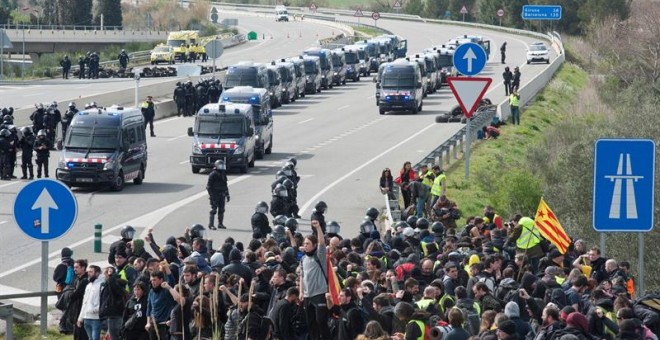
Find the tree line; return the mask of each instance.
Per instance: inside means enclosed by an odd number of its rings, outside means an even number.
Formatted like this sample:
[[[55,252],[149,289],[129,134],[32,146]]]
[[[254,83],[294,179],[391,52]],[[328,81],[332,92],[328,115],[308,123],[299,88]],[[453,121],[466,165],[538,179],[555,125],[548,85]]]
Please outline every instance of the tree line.
[[[95,7],[92,0],[40,0],[30,1],[28,6],[20,5],[17,0],[0,0],[0,24],[9,24],[72,25],[81,26],[100,25],[102,20],[104,26],[117,26],[121,27],[123,23],[122,14],[121,0],[98,0]]]

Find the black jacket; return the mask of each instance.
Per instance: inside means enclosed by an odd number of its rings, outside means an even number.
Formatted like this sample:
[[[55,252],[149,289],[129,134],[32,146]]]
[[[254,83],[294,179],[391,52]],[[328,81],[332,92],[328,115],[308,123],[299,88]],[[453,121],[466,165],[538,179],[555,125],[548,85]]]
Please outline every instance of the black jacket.
[[[134,296],[130,298],[127,302],[123,312],[123,325],[124,330],[144,330],[147,320],[147,314],[146,316],[148,302],[147,297],[147,292],[145,292],[142,297],[138,299]],[[127,321],[132,320],[129,322]]]
[[[326,222],[323,213],[314,210],[311,215],[310,220],[318,220],[319,224],[321,227],[323,234],[327,233],[326,232]]]
[[[502,73],[504,83],[509,83],[511,82],[513,77],[513,73],[510,71],[506,71]]]
[[[268,321],[265,316],[265,312],[260,307],[253,305],[250,309],[249,313],[241,313],[241,319],[239,323],[239,335],[238,339],[244,339],[248,338],[254,340],[266,340],[269,328]]]
[[[101,293],[100,297],[101,301],[99,315],[101,318],[114,317],[118,317],[123,315],[123,309],[126,303],[127,293],[125,289],[127,282],[118,277],[118,275],[113,275],[102,284]]]
[[[218,195],[222,194],[229,195],[227,183],[227,177],[225,171],[221,171],[214,169],[209,175],[207,184],[206,188],[210,196],[211,195]]]
[[[278,216],[279,215],[287,215],[288,211],[288,207],[286,202],[287,202],[285,198],[273,195],[270,205],[270,214],[274,217]]]
[[[37,154],[38,159],[39,158],[48,158],[50,155],[50,150],[52,147],[52,143],[46,138],[37,138],[34,143],[33,147]]]
[[[273,323],[274,327],[273,337],[282,340],[294,340],[298,339],[296,324],[298,320],[297,317],[299,314],[299,307],[294,303],[290,303],[288,300],[284,299],[277,302],[273,308],[270,317]]]
[[[350,303],[341,306],[333,306],[331,313],[336,315],[339,317],[333,320],[333,325],[331,329],[334,339],[341,340],[352,340],[364,331],[366,325],[365,324],[362,316],[355,303],[351,301]]]
[[[252,230],[259,230],[262,236],[263,237],[267,237],[265,236],[273,231],[269,225],[269,222],[268,217],[264,214],[262,213],[256,212],[252,215],[251,220]]]

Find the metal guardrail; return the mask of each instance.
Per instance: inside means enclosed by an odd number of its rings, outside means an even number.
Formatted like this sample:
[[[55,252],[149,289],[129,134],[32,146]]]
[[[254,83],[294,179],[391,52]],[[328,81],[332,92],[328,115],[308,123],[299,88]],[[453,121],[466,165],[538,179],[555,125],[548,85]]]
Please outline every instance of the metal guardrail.
[[[159,27],[139,26],[135,27],[113,26],[87,25],[61,25],[39,24],[35,25],[31,24],[4,24],[0,26],[1,29],[14,30],[65,30],[88,31],[167,31],[174,30],[170,27],[165,27],[157,26]]]
[[[440,166],[451,164],[452,160],[458,160],[458,151],[463,151],[472,146],[467,144],[467,126],[465,126],[456,133],[412,167],[417,172],[422,165],[428,165],[431,167],[436,164]],[[471,133],[475,135],[469,140],[473,141],[476,140],[476,133],[492,121],[497,112],[497,106],[493,105],[479,107],[474,115],[467,123],[471,125]]]
[[[13,340],[13,327],[14,321],[22,323],[30,323],[34,322],[34,316],[31,314],[23,311],[14,307],[13,304],[6,304],[0,303],[0,319],[5,320],[6,324],[5,340]],[[48,291],[46,292],[36,292],[0,295],[0,301],[16,299],[49,296],[54,296],[58,294],[56,291]],[[48,317],[43,315],[39,318],[46,318]]]

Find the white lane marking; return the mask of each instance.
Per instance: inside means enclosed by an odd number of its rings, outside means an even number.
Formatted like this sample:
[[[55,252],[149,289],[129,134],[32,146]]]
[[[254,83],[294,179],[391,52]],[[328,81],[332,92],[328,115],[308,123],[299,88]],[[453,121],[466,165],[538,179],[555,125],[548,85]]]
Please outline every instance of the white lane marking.
[[[409,137],[386,150],[366,162],[360,166],[349,172],[340,178],[330,184],[326,186],[315,195],[307,201],[304,205],[300,207],[300,212],[304,213],[312,204],[317,202],[320,197],[339,183],[343,183],[357,172],[399,147],[420,135],[429,129],[436,126],[432,124],[421,130]]]
[[[182,138],[187,137],[187,134],[183,134],[185,135],[182,135],[175,137],[167,139],[168,143],[170,141],[172,141]]]
[[[349,107],[351,106],[349,105],[345,105],[343,106],[338,108],[337,111],[340,111]]]
[[[40,92],[37,93],[29,94],[22,95],[25,97],[41,96],[44,94]]]
[[[164,119],[154,121],[154,125],[158,125],[162,124],[167,123],[174,120],[180,119],[183,117],[179,117],[175,116],[176,117],[172,117]],[[156,104],[158,104],[157,102]]]
[[[32,306],[37,307],[41,305],[41,297],[33,297],[31,298],[10,299],[13,301]],[[5,294],[14,294],[31,293],[31,292],[4,285],[0,285],[0,290]],[[49,305],[54,305],[57,301],[57,296],[49,296],[47,299]]]
[[[85,89],[90,87],[92,85],[83,85],[85,86],[80,86],[74,88],[76,89]]]
[[[7,223],[9,222],[5,220],[6,221],[0,221],[0,225]]]
[[[171,213],[184,206],[204,197],[208,196],[207,190],[203,191],[163,207],[152,212],[125,222],[104,230],[103,234],[111,233],[119,229],[128,224],[142,228],[158,225],[159,222]],[[39,258],[26,262],[10,270],[0,273],[0,278],[2,278],[23,270],[31,266],[41,263],[41,256]],[[90,242],[95,238],[91,235],[68,246],[71,249]],[[248,174],[233,179],[228,182],[228,186],[241,182],[253,176]],[[50,258],[61,256],[60,249],[47,255]],[[0,287],[0,291],[5,292],[4,288]]]
[[[314,120],[314,118],[309,118],[309,119],[298,122],[298,124],[303,124],[310,121]]]
[[[6,184],[0,185],[0,188],[2,188],[6,187],[20,183],[22,182],[20,181],[13,181],[11,182]]]
[[[189,163],[189,160],[186,160],[182,162],[179,162],[180,166],[181,165]]]

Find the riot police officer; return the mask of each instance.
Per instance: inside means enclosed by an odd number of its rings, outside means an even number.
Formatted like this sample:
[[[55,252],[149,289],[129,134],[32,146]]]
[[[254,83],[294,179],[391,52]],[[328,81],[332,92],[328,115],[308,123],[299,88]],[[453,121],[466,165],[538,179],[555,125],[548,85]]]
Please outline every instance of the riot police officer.
[[[84,58],[81,56],[78,61],[79,69],[79,79],[85,79],[85,67],[86,63]]]
[[[76,108],[76,104],[74,102],[70,102],[68,105],[68,109],[62,117],[62,139],[63,141],[66,137],[66,133],[69,126],[73,117],[80,111]]]
[[[328,207],[326,203],[323,201],[319,201],[315,206],[314,211],[312,212],[310,220],[317,220],[319,223],[324,234],[326,233],[326,225],[324,213],[326,212]]]
[[[56,140],[56,135],[57,127],[60,122],[62,117],[60,112],[57,106],[57,102],[53,101],[46,113],[44,117],[44,126],[47,133],[47,137],[53,144]]]
[[[342,237],[340,235],[340,231],[341,227],[339,223],[336,221],[330,221],[327,226],[327,234],[329,238],[336,237],[338,237],[341,241]]]
[[[266,202],[261,201],[256,204],[255,211],[251,218],[251,224],[253,232],[253,238],[258,239],[265,238],[268,234],[272,232],[267,215],[266,214],[268,211],[268,206]]]
[[[49,176],[48,167],[48,163],[50,154],[50,150],[52,147],[51,141],[46,138],[46,131],[42,129],[38,131],[36,140],[34,144],[34,150],[36,151],[37,155],[36,161],[37,165],[37,178],[41,178],[42,170],[46,178],[50,177]]]
[[[10,139],[11,133],[8,129],[4,128],[5,129],[0,130],[0,180],[11,180],[11,177],[9,175],[9,170],[10,164],[9,160],[10,144]]]
[[[177,82],[174,91],[173,98],[176,104],[177,108],[177,116],[181,117],[182,113],[185,117],[186,115],[186,95],[185,97],[186,92],[181,83],[182,82]]]
[[[30,119],[33,123],[32,130],[37,132],[43,129],[44,129],[44,119],[46,114],[45,109],[43,104],[39,103],[40,104],[36,104],[36,110],[30,115]]]
[[[277,184],[274,189],[270,207],[270,212],[273,217],[281,215],[287,216],[288,211],[287,201],[288,195],[286,187],[282,184]]]
[[[289,217],[301,218],[298,214],[299,208],[297,204],[297,193],[295,188],[295,184],[291,180],[287,178],[282,183],[287,190],[288,197],[287,198],[287,203],[288,209],[286,215]]]
[[[10,179],[14,179],[18,178],[14,175],[14,171],[16,167],[17,154],[18,150],[19,138],[17,129],[15,125],[10,125],[8,128],[10,132],[9,141],[10,146],[8,158],[9,164],[9,175]]]
[[[285,223],[285,227],[293,233],[295,233],[297,230],[299,224],[296,218],[288,218]]]
[[[33,179],[34,177],[32,160],[35,140],[36,139],[33,132],[30,127],[26,126],[20,129],[22,135],[19,141],[19,146],[22,151],[22,161],[21,166],[23,177],[22,175],[21,179],[28,179],[27,175],[29,169],[29,179]]]
[[[226,165],[224,160],[216,160],[214,168],[209,175],[206,188],[209,196],[211,207],[209,218],[209,229],[214,230],[218,228],[222,229],[226,229],[223,223],[225,208],[225,198],[228,203],[230,201],[230,197],[228,189],[226,171]],[[214,219],[217,212],[218,216],[218,227],[214,227]]]
[[[191,116],[194,114],[195,104],[195,92],[193,84],[191,81],[186,82],[184,89],[185,91],[186,108],[186,112],[183,116]]]
[[[118,56],[118,60],[120,64],[121,68],[126,69],[129,61],[129,57],[127,53],[123,48],[121,52]]]
[[[213,79],[210,83],[206,93],[209,103],[218,103],[219,101],[220,95],[222,91],[220,86],[219,88],[219,80],[215,80],[214,82]]]
[[[120,253],[128,253],[128,244],[133,240],[136,231],[135,228],[129,225],[125,225],[120,231],[121,239],[116,241],[112,243],[109,249],[108,261],[111,265],[115,266],[115,254],[119,252]]]

